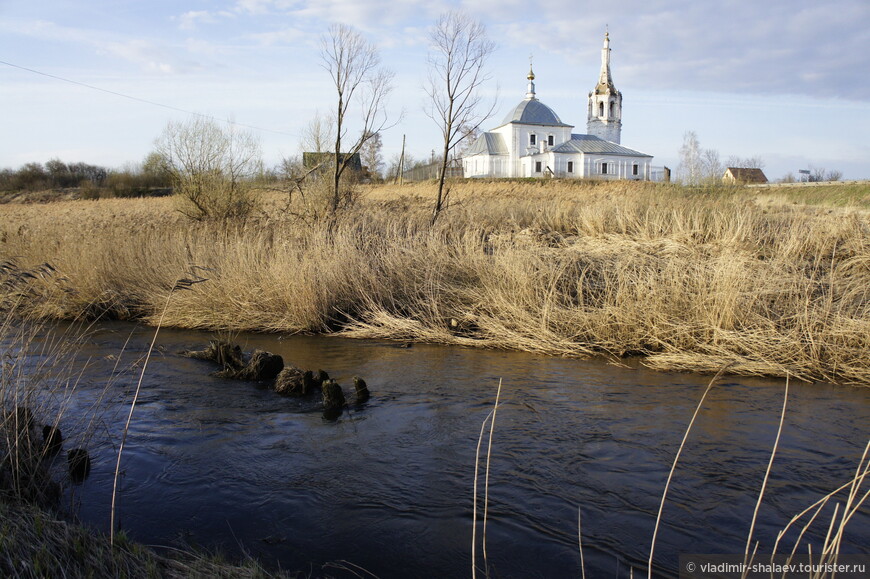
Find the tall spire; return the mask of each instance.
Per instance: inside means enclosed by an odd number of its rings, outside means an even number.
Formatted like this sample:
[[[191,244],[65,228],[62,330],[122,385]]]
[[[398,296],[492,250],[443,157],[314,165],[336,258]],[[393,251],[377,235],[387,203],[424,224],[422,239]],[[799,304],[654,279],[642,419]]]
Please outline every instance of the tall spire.
[[[530,55],[530,69],[527,78],[529,82],[527,88],[526,99],[532,100],[536,99],[535,87],[534,82],[535,76],[532,67],[532,58]]]
[[[589,94],[587,122],[587,133],[618,144],[621,136],[622,95],[615,87],[611,76],[610,61],[610,47],[609,30],[606,29],[602,51],[600,76],[595,87]]]
[[[608,89],[615,92],[615,89],[611,75],[610,64],[610,49],[609,30],[606,29],[602,51],[601,62],[601,70],[598,85],[596,88],[596,92],[603,92]]]

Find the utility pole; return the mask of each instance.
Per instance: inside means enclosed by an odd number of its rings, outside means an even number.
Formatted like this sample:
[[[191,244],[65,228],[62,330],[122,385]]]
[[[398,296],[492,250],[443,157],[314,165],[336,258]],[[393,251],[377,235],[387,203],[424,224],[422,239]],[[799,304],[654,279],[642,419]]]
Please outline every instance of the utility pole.
[[[405,149],[406,135],[403,134],[403,141],[402,148],[400,156],[398,172],[397,179],[400,186],[403,185],[404,162],[405,154]]]

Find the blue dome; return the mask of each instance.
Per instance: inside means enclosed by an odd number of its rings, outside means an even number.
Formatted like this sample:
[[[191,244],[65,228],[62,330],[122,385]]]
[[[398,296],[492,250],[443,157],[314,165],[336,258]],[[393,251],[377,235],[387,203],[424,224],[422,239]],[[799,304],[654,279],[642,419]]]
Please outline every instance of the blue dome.
[[[505,118],[502,124],[515,123],[538,125],[559,126],[570,126],[564,124],[552,109],[538,100],[533,98],[524,100],[517,105]]]

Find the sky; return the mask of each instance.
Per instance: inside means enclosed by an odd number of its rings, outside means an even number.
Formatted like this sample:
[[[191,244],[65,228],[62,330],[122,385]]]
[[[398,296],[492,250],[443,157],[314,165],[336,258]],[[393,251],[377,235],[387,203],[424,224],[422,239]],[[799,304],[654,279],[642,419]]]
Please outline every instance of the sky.
[[[384,159],[398,155],[405,135],[408,153],[420,160],[439,148],[440,128],[424,113],[429,29],[444,10],[461,9],[484,24],[496,48],[488,63],[490,79],[481,89],[487,97],[497,99],[496,113],[482,127],[492,129],[524,98],[530,56],[535,68],[537,97],[580,133],[586,133],[587,95],[597,82],[605,30],[610,31],[612,80],[623,95],[622,145],[653,155],[653,165],[676,168],[685,134],[693,130],[702,148],[716,150],[724,163],[729,157],[760,157],[771,181],[803,169],[841,171],[844,179],[870,179],[870,2],[866,0],[609,0],[450,0],[317,0],[0,0],[0,169],[56,159],[119,168],[143,161],[168,123],[199,114],[235,124],[259,137],[267,166],[299,153],[302,130],[316,114],[331,111],[337,96],[320,57],[321,40],[334,22],[351,25],[379,48],[382,64],[396,74],[388,110],[395,124],[382,135]]]

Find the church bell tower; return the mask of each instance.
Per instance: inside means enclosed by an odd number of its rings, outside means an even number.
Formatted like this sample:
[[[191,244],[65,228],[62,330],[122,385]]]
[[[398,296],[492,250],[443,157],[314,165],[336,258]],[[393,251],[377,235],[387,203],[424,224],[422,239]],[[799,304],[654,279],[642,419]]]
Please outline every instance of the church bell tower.
[[[602,51],[601,71],[598,82],[594,89],[589,94],[588,100],[587,133],[612,142],[619,144],[621,137],[622,95],[615,87],[612,80],[610,66],[610,49],[609,32],[606,31]]]

